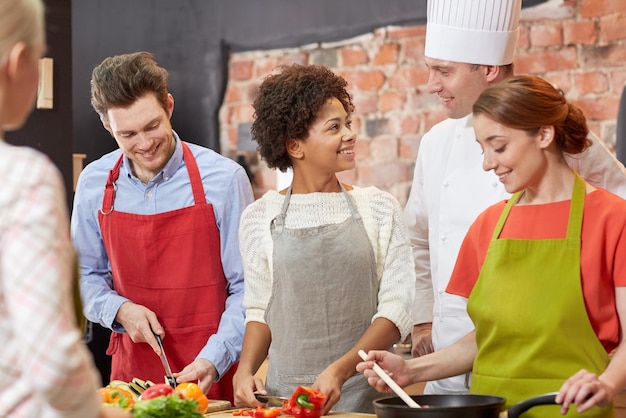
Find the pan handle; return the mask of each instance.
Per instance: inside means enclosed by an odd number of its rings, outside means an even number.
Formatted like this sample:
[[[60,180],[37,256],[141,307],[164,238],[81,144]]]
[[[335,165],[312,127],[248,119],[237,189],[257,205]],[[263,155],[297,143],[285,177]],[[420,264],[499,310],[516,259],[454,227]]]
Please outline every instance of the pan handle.
[[[508,409],[507,414],[508,418],[518,418],[522,413],[535,406],[544,405],[552,405],[556,404],[556,396],[557,392],[552,392],[525,400],[518,403],[514,405]]]

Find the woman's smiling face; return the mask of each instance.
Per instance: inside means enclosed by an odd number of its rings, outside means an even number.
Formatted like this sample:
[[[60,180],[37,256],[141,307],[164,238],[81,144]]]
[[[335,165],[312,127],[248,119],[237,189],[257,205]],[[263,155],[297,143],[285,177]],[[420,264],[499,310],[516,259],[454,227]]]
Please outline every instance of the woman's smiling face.
[[[327,173],[334,173],[355,168],[355,157],[354,148],[356,140],[356,134],[352,130],[351,116],[347,113],[339,99],[331,98],[321,107],[316,120],[309,129],[308,136],[302,142],[302,148],[304,152],[304,157],[309,167],[313,167]]]
[[[546,166],[544,153],[539,138],[542,134],[531,135],[526,131],[505,126],[483,115],[477,115],[473,118],[473,122],[476,138],[483,151],[483,167],[485,171],[493,170],[503,184],[507,192],[513,193],[537,184],[542,176]]]

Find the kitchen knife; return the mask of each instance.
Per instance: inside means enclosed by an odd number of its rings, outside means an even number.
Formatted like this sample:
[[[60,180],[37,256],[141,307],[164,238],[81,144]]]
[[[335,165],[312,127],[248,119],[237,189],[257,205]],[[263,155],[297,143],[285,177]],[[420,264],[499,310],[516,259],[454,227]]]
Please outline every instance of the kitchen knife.
[[[281,406],[286,402],[288,401],[288,398],[266,395],[259,393],[254,393],[256,399],[261,402],[263,403],[267,403],[271,405]]]
[[[161,350],[160,358],[166,373],[165,377],[167,382],[172,388],[176,388],[177,384],[176,380],[173,376],[169,363],[166,356],[160,335],[154,333],[155,337]]]

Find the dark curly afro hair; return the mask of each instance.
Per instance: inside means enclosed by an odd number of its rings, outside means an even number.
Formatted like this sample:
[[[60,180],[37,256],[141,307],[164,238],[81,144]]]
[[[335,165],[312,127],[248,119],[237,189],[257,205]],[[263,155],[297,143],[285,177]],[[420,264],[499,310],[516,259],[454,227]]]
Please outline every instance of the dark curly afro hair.
[[[260,86],[258,95],[254,101],[255,117],[251,130],[252,137],[258,144],[257,148],[262,158],[270,168],[277,168],[284,172],[293,165],[286,149],[286,140],[291,139],[305,139],[308,135],[308,131],[315,121],[321,108],[330,99],[335,98],[339,100],[348,114],[353,113],[354,107],[351,97],[346,89],[347,82],[324,66],[294,64],[289,66],[285,65],[280,67],[280,73],[267,76]]]

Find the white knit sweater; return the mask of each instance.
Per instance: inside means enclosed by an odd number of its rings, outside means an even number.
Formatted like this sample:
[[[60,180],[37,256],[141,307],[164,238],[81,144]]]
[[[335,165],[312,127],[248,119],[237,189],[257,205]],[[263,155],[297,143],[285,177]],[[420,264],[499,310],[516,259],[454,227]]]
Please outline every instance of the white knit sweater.
[[[379,285],[378,298],[378,309],[372,320],[381,317],[388,319],[396,325],[404,339],[412,329],[411,308],[413,302],[415,283],[414,262],[400,206],[396,199],[391,195],[374,187],[361,188],[355,187],[349,193],[355,202],[370,240],[375,255]],[[275,191],[269,191],[261,198],[247,207],[242,214],[239,232],[240,248],[243,261],[245,280],[244,306],[246,310],[246,322],[253,321],[264,323],[264,314],[270,298],[273,278],[273,244],[270,231],[270,224],[273,218],[280,213],[285,196]],[[350,209],[342,193],[292,194],[285,222],[287,228],[294,229],[341,223],[350,216]]]

